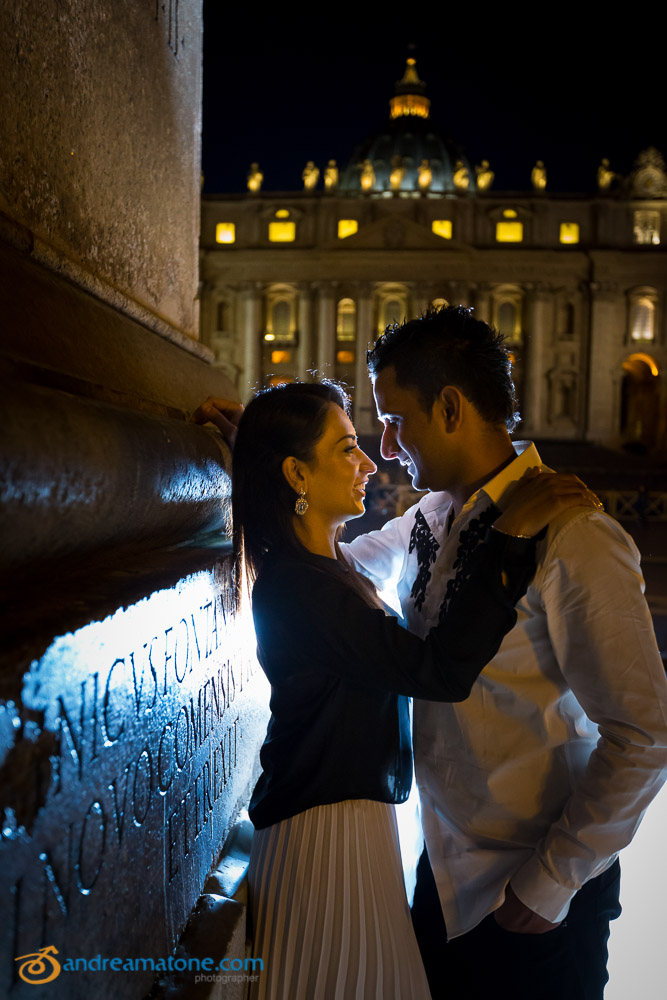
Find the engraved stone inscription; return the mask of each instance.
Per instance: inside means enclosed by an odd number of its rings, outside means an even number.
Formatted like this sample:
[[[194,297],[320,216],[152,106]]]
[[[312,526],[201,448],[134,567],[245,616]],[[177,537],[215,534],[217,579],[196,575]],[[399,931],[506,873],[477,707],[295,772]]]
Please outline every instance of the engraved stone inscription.
[[[5,704],[0,714],[0,763],[5,791],[0,860],[3,924],[0,970],[0,995],[37,997],[41,988],[17,978],[15,958],[55,945],[61,966],[68,958],[101,956],[168,956],[175,945],[233,820],[250,793],[268,717],[268,686],[254,658],[255,642],[250,615],[233,616],[228,589],[219,569],[195,574],[112,616],[57,639],[24,676],[21,704]],[[142,997],[153,980],[149,969],[145,976],[95,976],[91,973],[62,974],[48,984],[49,997]]]

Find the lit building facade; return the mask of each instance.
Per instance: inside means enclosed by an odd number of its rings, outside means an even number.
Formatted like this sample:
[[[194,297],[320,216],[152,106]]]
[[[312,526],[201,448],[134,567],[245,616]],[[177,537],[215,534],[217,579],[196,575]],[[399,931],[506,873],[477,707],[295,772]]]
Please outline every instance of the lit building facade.
[[[204,196],[202,210],[202,338],[245,399],[256,386],[328,374],[354,386],[354,416],[360,434],[378,431],[365,364],[366,349],[387,324],[417,315],[430,304],[462,304],[502,330],[511,345],[524,436],[586,440],[655,452],[667,449],[667,317],[664,310],[667,296],[667,176],[661,154],[651,148],[640,155],[630,176],[616,176],[605,159],[599,167],[595,195],[550,193],[545,165],[538,161],[532,170],[530,192],[496,192],[493,172],[487,160],[473,167],[461,149],[438,133],[430,121],[430,104],[412,58],[390,104],[391,115],[385,129],[367,139],[340,171],[334,160],[319,168],[310,161],[303,170],[301,191],[263,192],[260,166],[252,164],[246,194]]]

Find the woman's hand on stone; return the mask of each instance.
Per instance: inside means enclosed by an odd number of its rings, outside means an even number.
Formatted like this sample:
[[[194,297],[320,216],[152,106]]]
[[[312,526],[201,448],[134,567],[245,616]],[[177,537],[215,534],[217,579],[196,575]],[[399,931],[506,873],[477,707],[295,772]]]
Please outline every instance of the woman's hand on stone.
[[[208,397],[209,398],[195,410],[192,419],[195,423],[201,424],[212,423],[218,428],[230,449],[234,448],[238,426],[245,407],[239,402],[215,397]]]
[[[495,528],[509,535],[534,536],[554,518],[561,513],[571,508],[586,507],[602,510],[603,505],[597,496],[574,474],[542,472],[536,467],[526,472],[512,493],[503,513],[494,523]]]

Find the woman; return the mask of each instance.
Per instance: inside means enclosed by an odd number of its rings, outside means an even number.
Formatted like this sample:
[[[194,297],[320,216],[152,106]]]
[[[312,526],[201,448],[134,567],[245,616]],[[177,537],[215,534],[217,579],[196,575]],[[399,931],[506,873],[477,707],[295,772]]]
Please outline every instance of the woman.
[[[250,815],[256,828],[249,873],[251,914],[254,924],[254,952],[265,964],[252,997],[321,1000],[360,998],[427,998],[429,993],[405,897],[393,804],[408,798],[412,774],[408,696],[448,701],[462,700],[517,618],[514,609],[534,571],[534,543],[525,535],[534,535],[562,508],[592,501],[575,477],[536,476],[522,487],[473,556],[470,579],[452,601],[448,613],[422,642],[386,614],[372,586],[343,562],[335,538],[344,521],[363,514],[365,485],[377,467],[358,447],[343,391],[331,384],[289,384],[261,393],[249,404],[239,424],[232,469],[234,537],[239,582],[244,568],[253,587],[253,609],[260,662],[271,683],[271,718],[261,756],[263,772],[252,796]],[[565,499],[550,499],[555,481],[565,485]]]

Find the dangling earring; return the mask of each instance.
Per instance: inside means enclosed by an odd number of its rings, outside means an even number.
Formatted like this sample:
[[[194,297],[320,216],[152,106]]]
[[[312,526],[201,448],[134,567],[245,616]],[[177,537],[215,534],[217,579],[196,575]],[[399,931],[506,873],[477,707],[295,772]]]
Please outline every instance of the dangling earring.
[[[302,487],[299,492],[299,495],[296,501],[295,506],[295,513],[300,516],[303,516],[307,510],[309,506],[308,502],[305,498],[305,491]]]

